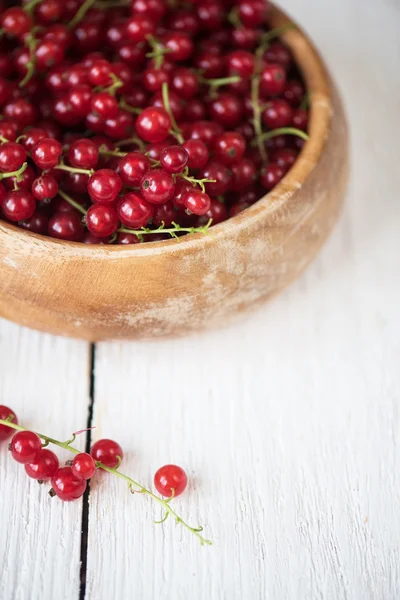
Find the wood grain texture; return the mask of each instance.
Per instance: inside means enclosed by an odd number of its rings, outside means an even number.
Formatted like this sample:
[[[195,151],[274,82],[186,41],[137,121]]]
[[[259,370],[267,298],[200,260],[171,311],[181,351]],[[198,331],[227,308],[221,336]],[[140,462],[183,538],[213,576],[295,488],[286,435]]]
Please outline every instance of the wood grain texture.
[[[340,226],[314,265],[291,289],[245,323],[225,330],[183,340],[158,343],[100,344],[98,351],[95,412],[96,436],[107,435],[118,437],[128,454],[122,469],[150,485],[153,470],[171,460],[187,468],[192,483],[188,494],[175,502],[180,512],[195,523],[200,522],[215,545],[205,549],[169,521],[161,528],[151,523],[159,514],[147,499],[129,494],[122,483],[104,479],[93,487],[91,501],[87,600],[138,598],[172,600],[397,600],[400,596],[400,458],[399,433],[400,285],[400,223],[398,151],[400,82],[398,77],[400,4],[393,2],[329,2],[286,0],[286,6],[311,32],[340,83],[352,126],[352,185]],[[385,33],[375,44],[377,30]]]
[[[23,466],[14,462],[8,454],[6,444],[0,444],[0,599],[5,600],[78,600],[79,591],[82,502],[63,503],[56,498],[51,499],[48,494],[49,484],[40,485],[26,476]],[[74,342],[28,331],[0,319],[0,404],[6,404],[15,410],[22,425],[34,428],[62,440],[70,437],[71,433],[86,426],[88,403],[88,345],[83,342]],[[77,439],[78,447],[84,447],[85,435]],[[68,453],[56,451],[60,458],[66,460]]]
[[[336,222],[347,181],[347,128],[340,100],[321,59],[308,38],[298,29],[292,29],[281,36],[292,49],[311,95],[310,137],[293,167],[273,191],[236,217],[211,228],[209,235],[199,234],[175,240],[127,247],[113,246],[91,246],[63,242],[28,233],[6,224],[0,224],[0,277],[4,283],[0,292],[0,314],[20,323],[51,332],[93,340],[168,337],[219,326],[253,308],[257,308],[296,279],[315,256]],[[274,9],[271,15],[271,26],[280,27],[291,23],[281,11]]]

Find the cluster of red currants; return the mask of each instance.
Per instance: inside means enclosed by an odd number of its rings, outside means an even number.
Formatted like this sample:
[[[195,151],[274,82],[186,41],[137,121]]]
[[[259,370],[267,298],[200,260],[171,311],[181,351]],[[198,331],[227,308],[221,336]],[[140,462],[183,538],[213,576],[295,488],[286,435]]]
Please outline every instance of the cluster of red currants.
[[[241,212],[277,185],[295,161],[307,137],[308,97],[290,51],[278,37],[283,31],[268,29],[268,0],[197,0],[191,3],[163,0],[102,0],[29,0],[1,10],[0,69],[0,211],[4,219],[32,232],[66,240],[97,244],[131,244],[201,231]]]
[[[97,469],[117,470],[123,458],[123,451],[118,443],[109,439],[102,439],[93,444],[89,454],[72,449],[69,442],[59,443],[55,440],[46,437],[44,445],[38,434],[22,428],[17,432],[4,422],[10,422],[18,426],[18,419],[14,412],[4,405],[0,405],[0,436],[0,442],[9,439],[14,432],[9,449],[14,460],[24,466],[27,475],[41,483],[51,481],[50,495],[59,497],[62,501],[72,501],[83,496],[87,487],[87,481],[93,477]],[[187,483],[187,477],[185,472],[181,467],[174,465],[165,465],[158,470],[154,477],[154,486],[161,495],[169,498],[178,496],[185,490]],[[74,458],[66,466],[60,467],[59,460],[56,454],[46,447],[50,441],[75,452]],[[145,488],[138,490],[143,492]]]

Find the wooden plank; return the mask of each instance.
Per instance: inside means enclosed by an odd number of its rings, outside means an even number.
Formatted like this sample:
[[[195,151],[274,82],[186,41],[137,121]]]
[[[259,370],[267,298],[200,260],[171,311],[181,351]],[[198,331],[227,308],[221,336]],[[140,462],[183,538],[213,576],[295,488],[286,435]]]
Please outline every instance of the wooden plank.
[[[26,476],[23,466],[14,463],[3,445],[0,449],[0,511],[2,515],[0,533],[0,598],[10,600],[48,600],[55,598],[62,600],[77,600],[79,596],[82,502],[64,503],[48,496],[49,485],[40,486]],[[62,440],[69,438],[72,432],[86,427],[88,406],[89,366],[89,344],[49,336],[30,331],[0,320],[0,402],[14,408],[21,424],[40,431]],[[77,438],[78,447],[84,447],[85,435]],[[57,454],[64,460],[71,456],[57,450]]]
[[[146,498],[130,495],[122,483],[104,475],[93,487],[91,495],[87,600],[129,597],[186,600],[281,599],[331,600],[393,598],[400,597],[400,516],[398,508],[400,485],[399,409],[399,319],[400,287],[398,142],[400,131],[398,108],[399,5],[388,0],[379,4],[357,0],[347,3],[308,1],[286,0],[285,7],[306,26],[324,52],[343,90],[352,129],[353,178],[351,191],[341,224],[315,264],[288,292],[244,324],[195,338],[160,343],[99,345],[96,372],[95,435],[115,437],[128,453],[121,470],[150,485],[154,470],[170,460],[186,467],[191,479],[190,491],[175,503],[179,511],[195,524],[201,522],[215,546],[203,549],[189,534],[168,521],[162,528],[151,523],[160,514]],[[375,32],[384,31],[378,42]]]

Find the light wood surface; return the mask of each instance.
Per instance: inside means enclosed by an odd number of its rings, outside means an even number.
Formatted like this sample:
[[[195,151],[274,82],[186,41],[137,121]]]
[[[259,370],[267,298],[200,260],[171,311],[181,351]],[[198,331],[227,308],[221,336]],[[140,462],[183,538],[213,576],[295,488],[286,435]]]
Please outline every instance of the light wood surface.
[[[145,498],[130,495],[122,483],[104,479],[91,489],[86,600],[161,600],[397,600],[400,596],[400,409],[400,284],[400,171],[398,167],[399,114],[400,6],[392,0],[377,2],[357,0],[286,0],[287,8],[312,34],[340,85],[351,124],[351,185],[340,223],[316,261],[292,287],[248,320],[224,330],[180,340],[145,343],[100,343],[96,352],[93,436],[109,435],[121,441],[126,452],[123,470],[150,485],[153,470],[167,461],[176,461],[187,469],[192,481],[188,494],[176,502],[182,515],[202,524],[215,545],[203,548],[169,521],[162,527],[151,524],[160,515]],[[0,447],[0,599],[8,600],[79,600],[80,504],[56,505],[36,484],[27,482],[22,469],[12,465],[5,450]],[[13,405],[25,423],[64,437],[86,423],[88,400],[88,348],[85,343],[52,338],[0,321],[0,401]]]
[[[126,247],[89,246],[56,241],[19,230],[12,226],[0,224],[0,278],[4,285],[0,292],[0,314],[19,323],[47,331],[92,340],[169,337],[223,325],[252,308],[257,308],[296,279],[315,256],[333,227],[342,203],[347,177],[347,135],[345,119],[340,101],[321,60],[310,42],[299,29],[293,29],[283,35],[303,73],[311,98],[310,138],[292,169],[273,191],[241,214],[211,229],[209,235],[199,234],[169,241]],[[271,17],[271,27],[282,27],[291,21],[275,8]]]

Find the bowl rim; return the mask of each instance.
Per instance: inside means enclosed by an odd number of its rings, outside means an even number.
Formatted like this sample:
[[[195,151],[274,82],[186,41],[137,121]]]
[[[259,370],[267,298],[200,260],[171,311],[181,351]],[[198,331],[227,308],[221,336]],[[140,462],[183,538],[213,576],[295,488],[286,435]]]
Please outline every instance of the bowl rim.
[[[138,257],[163,253],[180,252],[189,249],[199,249],[216,238],[222,236],[226,237],[233,232],[237,234],[249,228],[254,222],[259,220],[260,214],[271,215],[288,203],[316,167],[324,151],[330,131],[332,116],[332,102],[329,76],[321,58],[307,34],[281,9],[271,3],[270,21],[272,28],[295,26],[282,33],[280,37],[292,51],[306,84],[310,100],[309,138],[304,145],[293,166],[275,188],[259,199],[252,205],[240,213],[212,227],[207,234],[197,233],[145,244],[114,245],[88,244],[63,240],[27,231],[0,219],[0,244],[2,234],[17,236],[20,243],[25,244],[35,241],[44,250],[63,249],[76,256],[81,255],[86,258],[103,258],[110,257],[117,258]]]

